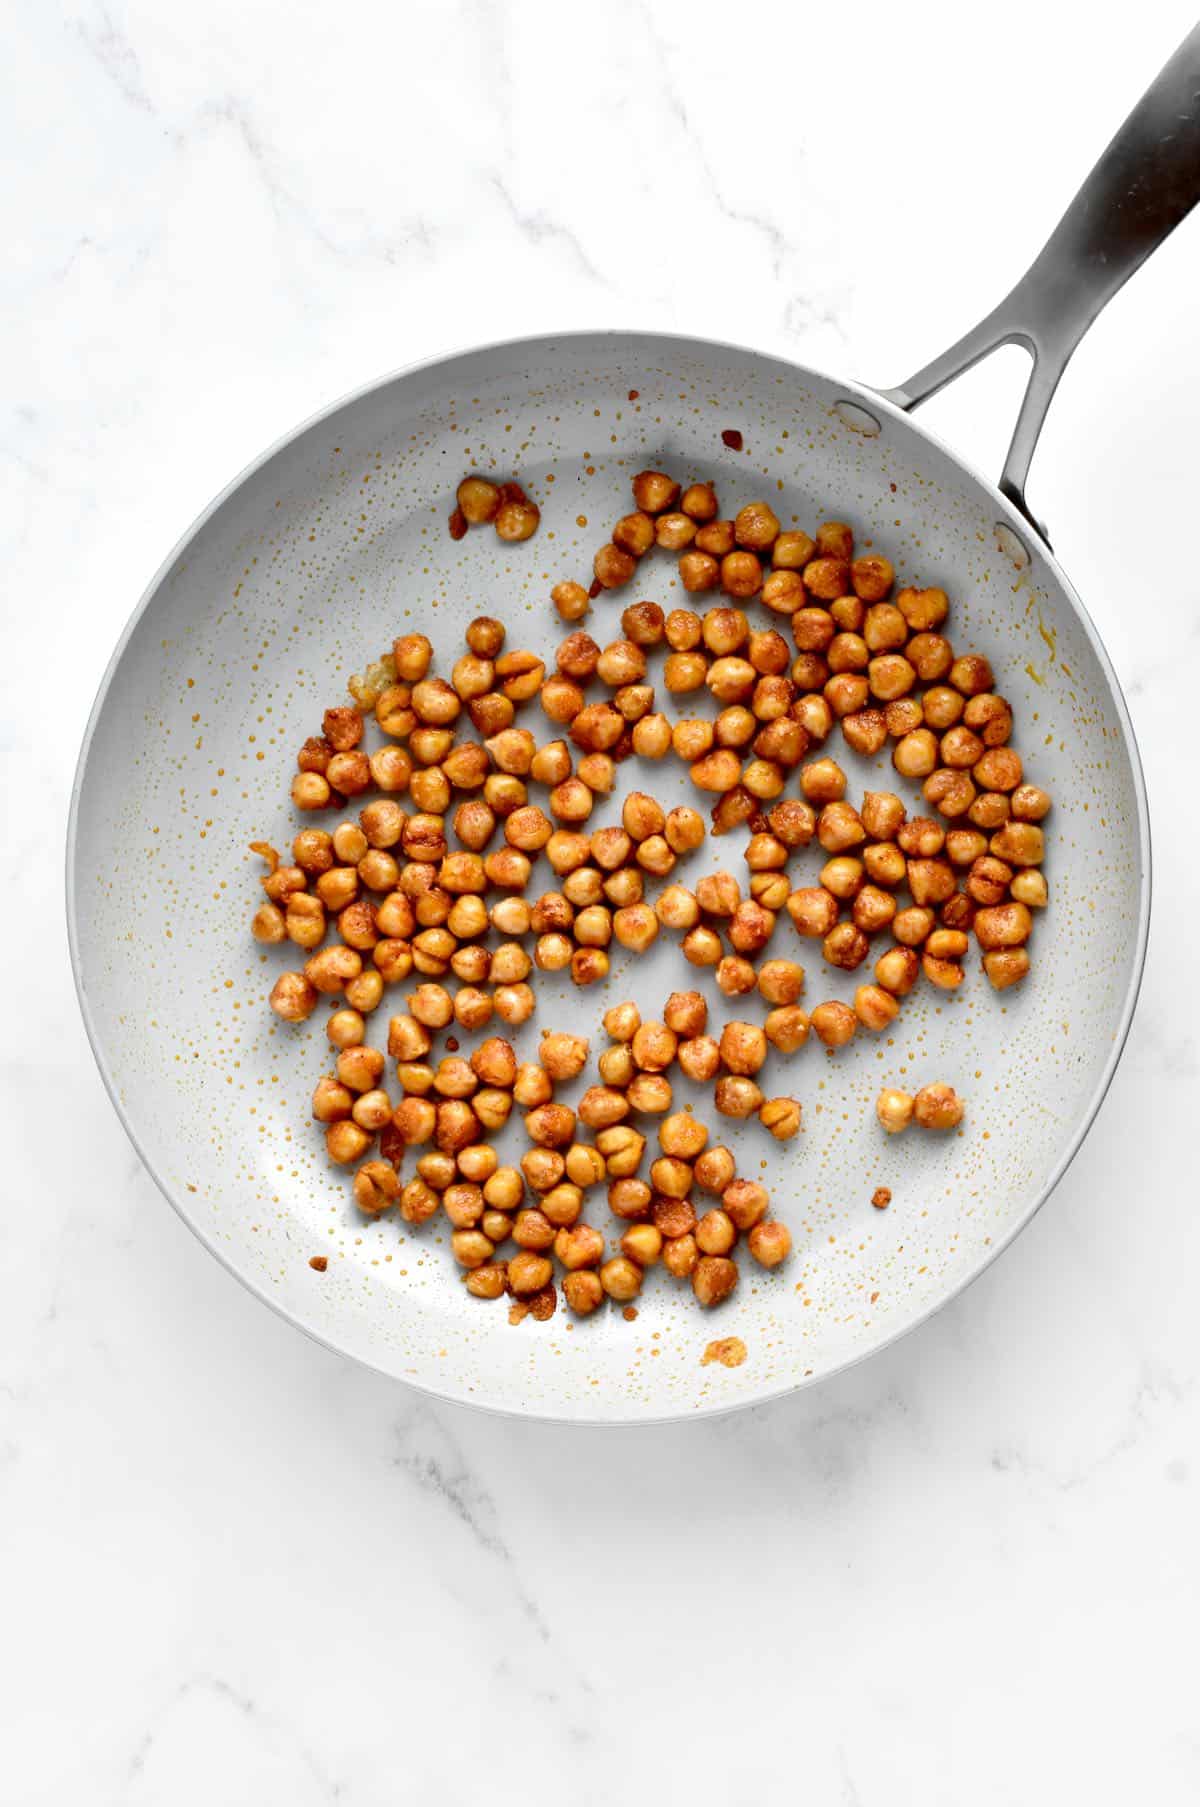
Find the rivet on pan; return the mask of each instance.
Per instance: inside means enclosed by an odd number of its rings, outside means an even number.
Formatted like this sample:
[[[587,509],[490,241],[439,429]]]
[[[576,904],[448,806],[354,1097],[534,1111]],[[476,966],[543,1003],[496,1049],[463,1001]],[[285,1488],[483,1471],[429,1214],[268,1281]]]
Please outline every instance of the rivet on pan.
[[[876,437],[880,435],[882,428],[880,420],[858,404],[847,400],[839,400],[833,404],[833,410],[847,427],[863,436]]]
[[[993,525],[997,545],[1002,555],[1010,561],[1016,570],[1023,570],[1029,567],[1031,560],[1031,554],[1023,539],[1006,523],[998,522]]]

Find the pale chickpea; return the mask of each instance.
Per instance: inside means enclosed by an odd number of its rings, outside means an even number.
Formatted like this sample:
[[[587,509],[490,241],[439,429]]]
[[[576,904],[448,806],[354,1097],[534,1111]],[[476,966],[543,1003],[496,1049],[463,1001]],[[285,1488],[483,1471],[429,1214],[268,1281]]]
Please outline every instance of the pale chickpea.
[[[955,1127],[962,1119],[965,1107],[952,1086],[942,1082],[936,1082],[923,1088],[917,1093],[913,1102],[913,1114],[920,1127],[941,1130]]]
[[[718,1078],[714,1091],[714,1106],[720,1114],[737,1119],[744,1119],[757,1113],[764,1101],[764,1095],[757,1083],[749,1076],[727,1073]]]
[[[820,885],[841,902],[848,903],[859,895],[864,883],[864,868],[861,861],[845,853],[840,853],[820,867]]]
[[[825,1046],[832,1048],[842,1047],[852,1039],[858,1026],[858,1021],[854,1011],[838,1000],[831,1000],[817,1005],[810,1014],[809,1020],[812,1031]]]
[[[792,1140],[799,1131],[801,1124],[801,1105],[795,1098],[781,1096],[765,1100],[758,1113],[760,1123],[777,1141]]]
[[[632,481],[632,491],[638,510],[653,515],[659,514],[674,506],[680,494],[680,485],[663,472],[647,470],[637,474]]]
[[[774,569],[768,574],[763,582],[760,599],[765,606],[778,614],[792,616],[806,604],[807,595],[802,578],[795,571],[784,569]]]
[[[764,1033],[768,1041],[781,1053],[791,1053],[803,1046],[809,1035],[809,1020],[807,1014],[799,1005],[777,1007],[769,1012],[764,1025]]]

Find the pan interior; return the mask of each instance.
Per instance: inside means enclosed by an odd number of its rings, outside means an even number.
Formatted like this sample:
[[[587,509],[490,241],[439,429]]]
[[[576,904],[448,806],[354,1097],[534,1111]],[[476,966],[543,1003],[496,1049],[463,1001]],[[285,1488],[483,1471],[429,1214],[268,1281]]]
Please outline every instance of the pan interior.
[[[1143,828],[1138,781],[1106,662],[1056,570],[1035,543],[1020,571],[994,534],[1003,505],[946,452],[882,406],[877,434],[850,408],[854,390],[746,351],[654,336],[597,335],[489,348],[390,379],[311,424],[249,472],[205,518],[161,573],[114,663],[85,754],[74,820],[72,911],[85,1008],[106,1079],[141,1152],[176,1207],[239,1277],[317,1336],[382,1370],[450,1396],[524,1412],[596,1419],[682,1416],[772,1394],[839,1368],[900,1333],[961,1287],[1030,1215],[1073,1148],[1110,1063],[1138,962]],[[737,1134],[740,1171],[766,1180],[796,1240],[792,1261],[770,1276],[746,1260],[735,1301],[708,1315],[660,1272],[650,1275],[632,1322],[614,1307],[585,1322],[508,1325],[506,1308],[467,1296],[441,1233],[361,1220],[308,1115],[312,1083],[328,1063],[322,1009],[299,1029],[275,1022],[265,995],[297,950],[259,950],[248,936],[261,868],[246,846],[260,837],[284,848],[300,824],[287,796],[297,748],[355,672],[405,630],[428,631],[446,672],[474,614],[500,615],[513,645],[548,653],[564,631],[547,601],[553,582],[589,578],[591,555],[630,504],[630,477],[646,465],[717,483],[724,511],[766,497],[786,526],[840,518],[895,561],[900,580],[946,587],[954,647],[986,653],[1013,708],[1028,776],[1054,794],[1046,863],[1052,906],[1035,928],[1030,982],[998,997],[973,962],[959,994],[918,987],[889,1035],[864,1035],[833,1057],[814,1044],[769,1068],[768,1093],[793,1092],[805,1105],[802,1137],[776,1146],[757,1127]],[[704,983],[665,935],[649,957],[618,953],[607,986],[581,992],[547,974],[519,1046],[532,1057],[538,1025],[576,1028],[603,1046],[598,1020],[608,1004],[630,995],[654,1015],[672,988]],[[468,470],[519,476],[544,510],[538,536],[507,547],[486,527],[453,541],[445,523],[456,483]],[[884,1139],[872,1112],[880,1084],[918,1085],[947,1078],[968,1100],[962,1134]],[[600,641],[616,637],[626,601],[686,602],[668,555],[645,560],[631,589],[598,600],[587,626]],[[807,1003],[851,995],[856,975],[834,974],[782,918],[771,948],[807,965]],[[620,779],[670,801],[696,799],[679,767],[629,761]],[[858,762],[835,733],[827,749],[848,766],[853,796],[869,783],[919,799],[886,762]],[[677,876],[741,864],[742,834],[711,842]],[[700,1362],[710,1338],[742,1337],[749,1357],[735,1370]],[[817,848],[795,858],[793,883],[816,883]],[[701,1093],[682,1086],[720,1138],[727,1127]],[[620,793],[597,810],[590,827],[618,818]],[[894,1193],[886,1212],[869,1204],[877,1185]],[[552,732],[536,708],[524,718],[547,740]],[[707,988],[722,1016],[741,1011]]]

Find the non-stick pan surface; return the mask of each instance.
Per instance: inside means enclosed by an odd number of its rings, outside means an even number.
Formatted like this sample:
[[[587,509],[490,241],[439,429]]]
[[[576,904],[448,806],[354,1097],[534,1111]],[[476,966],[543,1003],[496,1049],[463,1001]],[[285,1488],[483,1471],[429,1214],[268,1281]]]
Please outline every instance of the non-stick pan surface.
[[[151,584],[108,669],[87,733],[72,810],[68,882],[72,945],[87,1025],[104,1078],[135,1145],[178,1212],[243,1283],[317,1339],[435,1394],[528,1414],[603,1422],[687,1416],[769,1398],[861,1359],[922,1320],[977,1275],[1039,1208],[1081,1142],[1109,1082],[1129,1024],[1146,942],[1149,849],[1145,795],[1127,714],[1104,650],[1061,569],[1016,508],[903,413],[868,391],[741,348],[665,335],[597,333],[503,344],[429,363],[371,386],[290,435],[239,478],[198,521]],[[287,796],[296,748],[364,664],[410,628],[429,633],[446,670],[474,614],[499,614],[513,643],[548,653],[563,632],[547,601],[552,583],[589,576],[591,554],[629,504],[629,478],[646,465],[716,482],[725,510],[765,496],[785,523],[841,518],[896,562],[900,579],[945,587],[955,648],[986,653],[1013,708],[1029,777],[1054,794],[1047,865],[1052,905],[1037,922],[1030,981],[998,996],[976,968],[954,996],[918,988],[892,1031],[829,1055],[812,1043],[772,1075],[805,1103],[805,1134],[779,1147],[756,1130],[741,1139],[746,1171],[761,1171],[796,1239],[793,1259],[771,1275],[747,1265],[735,1300],[707,1316],[660,1274],[650,1276],[632,1322],[613,1307],[584,1322],[508,1325],[506,1309],[467,1296],[442,1233],[359,1217],[308,1116],[311,1085],[328,1060],[321,1012],[297,1029],[274,1020],[264,999],[288,952],[258,949],[247,933],[261,868],[246,846],[260,837],[285,846],[300,823]],[[607,985],[583,992],[544,974],[524,1047],[548,1024],[597,1035],[602,1009],[630,995],[649,1013],[696,976],[666,935],[648,957],[616,956]],[[456,481],[469,470],[518,475],[544,510],[537,538],[506,547],[488,530],[453,541],[445,522]],[[883,1139],[872,1110],[880,1083],[918,1084],[951,1079],[969,1103],[964,1134]],[[631,590],[598,599],[589,627],[600,640],[617,636],[620,607],[634,596],[681,604],[673,559],[647,558]],[[826,969],[784,921],[777,933],[809,968],[808,1001],[851,994],[853,977]],[[625,765],[620,786],[695,799],[680,766]],[[833,737],[854,791],[895,782],[888,761],[859,762]],[[690,870],[740,866],[742,834],[707,843]],[[731,1334],[747,1344],[743,1366],[700,1365],[708,1340]],[[817,848],[794,861],[794,883],[815,882]],[[881,1183],[894,1193],[886,1212],[869,1203]],[[618,818],[620,792],[591,824]]]

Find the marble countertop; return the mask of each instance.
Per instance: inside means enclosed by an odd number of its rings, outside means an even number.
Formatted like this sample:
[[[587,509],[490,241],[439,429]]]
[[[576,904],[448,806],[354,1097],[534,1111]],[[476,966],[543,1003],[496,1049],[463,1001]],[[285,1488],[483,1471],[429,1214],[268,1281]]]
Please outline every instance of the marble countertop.
[[[592,1432],[503,1421],[432,1404],[312,1345],[240,1290],[168,1210],[124,1138],[90,1059],[71,989],[60,895],[66,807],[82,725],[111,644],[162,554],[228,476],[295,420],[377,372],[455,345],[558,326],[650,324],[733,338],[882,383],[897,383],[987,309],[1023,268],[1107,135],[1192,21],[1187,5],[1155,0],[1112,22],[1014,0],[1000,28],[948,3],[904,10],[868,0],[837,18],[771,3],[731,33],[728,8],[622,1],[589,11],[522,0],[297,7],[217,0],[202,8],[25,1],[10,32],[1,138],[10,175],[4,282],[6,639],[0,747],[12,856],[0,895],[10,967],[0,1110],[9,1154],[0,1345],[0,1540],[7,1555],[0,1662],[0,1798],[27,1807],[609,1800],[999,1807],[1041,1801],[1193,1803],[1200,1789],[1200,1730],[1192,1683],[1200,1471],[1200,1212],[1193,1150],[1199,1057],[1187,974],[1200,884],[1194,836],[1200,589],[1190,558],[1200,386],[1200,215],[1188,221],[1099,321],[1067,374],[1034,466],[1029,495],[1106,638],[1140,733],[1157,833],[1156,911],[1141,1006],[1123,1064],[1090,1138],[1049,1207],[967,1295],[887,1354],[815,1391],[756,1413],[664,1430]],[[931,407],[929,419],[981,467],[997,471],[1019,388],[1015,351]]]

